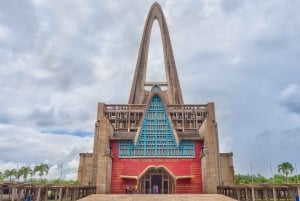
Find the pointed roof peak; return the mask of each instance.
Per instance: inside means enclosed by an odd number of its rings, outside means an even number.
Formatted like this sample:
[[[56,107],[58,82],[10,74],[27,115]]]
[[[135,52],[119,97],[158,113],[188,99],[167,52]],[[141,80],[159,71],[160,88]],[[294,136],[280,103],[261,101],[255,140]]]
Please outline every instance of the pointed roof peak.
[[[160,7],[161,8],[160,4],[158,2],[154,2],[151,7],[151,8],[154,7]]]

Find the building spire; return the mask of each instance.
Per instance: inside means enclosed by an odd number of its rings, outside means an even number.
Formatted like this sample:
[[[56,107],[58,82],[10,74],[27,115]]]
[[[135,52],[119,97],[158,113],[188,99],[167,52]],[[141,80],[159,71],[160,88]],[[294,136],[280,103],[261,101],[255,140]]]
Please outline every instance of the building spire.
[[[131,89],[129,100],[129,104],[139,104],[143,103],[144,97],[144,89],[146,77],[147,67],[148,54],[151,31],[153,24],[154,20],[157,20],[159,25],[161,34],[163,47],[165,68],[167,84],[167,89],[169,94],[168,99],[169,104],[183,104],[183,99],[177,72],[174,58],[169,34],[164,14],[160,5],[156,1],[151,7],[147,17],[140,46],[136,67]]]

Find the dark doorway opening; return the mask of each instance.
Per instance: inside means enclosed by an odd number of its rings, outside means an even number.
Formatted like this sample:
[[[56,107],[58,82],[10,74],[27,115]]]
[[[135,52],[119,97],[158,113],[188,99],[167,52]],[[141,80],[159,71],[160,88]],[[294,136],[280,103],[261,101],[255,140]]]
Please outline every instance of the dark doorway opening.
[[[152,186],[152,192],[153,194],[157,194],[162,192],[162,175],[152,175],[152,182],[151,180]]]
[[[174,183],[175,183],[173,178],[165,169],[161,168],[156,169],[154,168],[150,168],[139,180],[139,185],[140,193],[149,194],[169,194],[174,193]]]

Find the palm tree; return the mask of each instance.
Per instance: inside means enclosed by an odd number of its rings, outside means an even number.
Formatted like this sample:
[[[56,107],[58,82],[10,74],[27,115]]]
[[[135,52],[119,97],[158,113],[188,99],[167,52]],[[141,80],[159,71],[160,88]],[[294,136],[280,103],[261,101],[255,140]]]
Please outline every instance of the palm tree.
[[[41,181],[43,175],[44,175],[45,172],[47,176],[49,168],[49,166],[47,164],[41,163],[41,164],[34,167],[33,173],[36,174],[34,173],[39,172],[38,174],[40,178]]]
[[[21,167],[19,171],[21,172],[21,176],[22,174],[25,182],[26,182],[27,178],[28,175],[32,175],[33,172],[31,168],[29,167],[24,167],[26,166],[22,167]]]
[[[279,174],[281,172],[285,175],[285,179],[287,183],[288,178],[288,174],[292,173],[294,169],[292,164],[288,162],[284,162],[278,165],[278,170]]]
[[[17,172],[16,170],[16,175],[15,176],[17,180],[18,182],[19,180],[19,179],[22,175],[23,174],[21,169],[20,168]]]
[[[16,169],[13,169],[9,170],[5,170],[4,174],[4,178],[9,178],[10,183],[12,181],[11,177],[12,179],[12,176],[16,176],[17,172]]]

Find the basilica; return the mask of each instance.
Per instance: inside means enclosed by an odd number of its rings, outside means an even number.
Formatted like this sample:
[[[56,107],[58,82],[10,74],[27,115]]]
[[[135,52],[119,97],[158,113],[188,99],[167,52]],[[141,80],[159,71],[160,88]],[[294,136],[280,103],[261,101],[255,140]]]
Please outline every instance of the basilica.
[[[97,117],[95,124],[94,144],[92,153],[80,153],[80,159],[78,171],[78,183],[96,185],[96,193],[105,194],[139,193],[144,194],[156,193],[160,194],[191,193],[217,193],[217,186],[234,184],[234,171],[232,157],[233,153],[220,153],[219,149],[218,126],[215,114],[214,102],[195,104],[185,104],[183,98],[172,49],[167,23],[161,7],[158,3],[154,3],[151,7],[146,20],[139,51],[128,102],[123,104],[115,104],[98,102]],[[155,20],[158,22],[162,39],[166,77],[166,81],[156,82],[146,79],[148,52],[152,25]],[[187,76],[180,79],[189,79]]]

